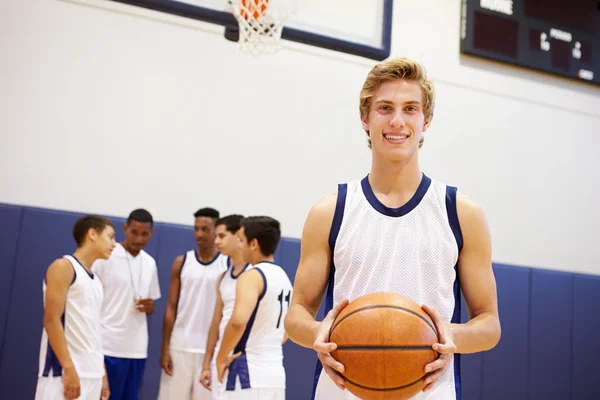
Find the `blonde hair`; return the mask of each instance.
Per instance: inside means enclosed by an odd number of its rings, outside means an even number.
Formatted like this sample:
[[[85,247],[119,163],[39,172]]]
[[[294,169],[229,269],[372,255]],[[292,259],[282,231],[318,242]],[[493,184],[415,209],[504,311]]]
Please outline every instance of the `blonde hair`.
[[[417,81],[421,88],[423,95],[423,111],[425,119],[425,123],[429,123],[433,117],[435,94],[434,84],[428,78],[425,68],[418,62],[409,58],[403,57],[387,60],[378,64],[369,72],[360,93],[360,104],[359,106],[361,119],[367,122],[373,96],[383,82],[401,79]],[[367,134],[369,147],[371,147],[371,141],[368,130],[364,130]],[[419,142],[419,149],[423,145],[424,139],[422,136]]]

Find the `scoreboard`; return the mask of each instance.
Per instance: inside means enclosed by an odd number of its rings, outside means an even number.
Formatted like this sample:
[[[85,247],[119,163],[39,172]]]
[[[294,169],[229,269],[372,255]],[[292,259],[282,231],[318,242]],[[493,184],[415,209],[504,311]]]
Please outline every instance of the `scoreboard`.
[[[467,54],[507,63],[555,75],[600,85],[600,0],[461,0],[461,52]]]

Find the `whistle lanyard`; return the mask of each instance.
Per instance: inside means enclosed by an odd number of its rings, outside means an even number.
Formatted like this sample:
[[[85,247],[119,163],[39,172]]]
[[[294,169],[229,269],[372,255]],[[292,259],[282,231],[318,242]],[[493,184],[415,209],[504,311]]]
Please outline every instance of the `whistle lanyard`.
[[[137,290],[134,282],[133,273],[133,269],[129,259],[129,253],[126,249],[125,251],[130,275],[130,281],[134,294],[133,298],[135,302],[138,298],[141,298],[141,283],[143,269],[142,260],[140,257],[140,265],[138,277],[138,281]]]

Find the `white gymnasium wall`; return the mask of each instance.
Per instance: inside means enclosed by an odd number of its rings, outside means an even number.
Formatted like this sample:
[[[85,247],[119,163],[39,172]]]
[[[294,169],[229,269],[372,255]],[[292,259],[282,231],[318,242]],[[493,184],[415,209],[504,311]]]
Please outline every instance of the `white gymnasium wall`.
[[[0,202],[124,216],[134,207],[148,207],[158,220],[189,224],[194,210],[207,205],[218,207],[222,213],[267,214],[280,218],[286,236],[299,237],[308,208],[341,182],[362,177],[368,172],[370,158],[356,108],[359,89],[373,61],[289,43],[278,55],[256,59],[239,53],[235,46],[223,39],[220,27],[97,0],[75,3],[57,0],[7,0],[0,3]],[[600,147],[600,89],[520,69],[459,56],[460,2],[443,0],[395,1],[393,55],[408,55],[424,62],[438,89],[436,114],[420,157],[426,174],[458,186],[485,208],[494,238],[494,261],[521,265],[600,274],[600,250],[598,246],[600,161],[596,158]]]

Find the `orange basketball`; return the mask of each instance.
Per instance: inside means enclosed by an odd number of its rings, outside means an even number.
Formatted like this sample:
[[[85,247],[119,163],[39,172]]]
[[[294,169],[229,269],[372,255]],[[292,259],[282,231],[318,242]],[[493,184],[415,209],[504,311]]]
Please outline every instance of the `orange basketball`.
[[[240,13],[243,18],[248,19],[248,15],[252,15],[253,19],[257,19],[265,15],[267,8],[269,0],[240,0]]]
[[[408,399],[420,392],[425,386],[425,366],[437,359],[438,355],[431,346],[438,341],[435,325],[426,312],[413,300],[395,293],[373,293],[361,297],[349,303],[340,313],[334,322],[330,331],[330,342],[337,343],[337,349],[330,354],[345,366],[344,376],[346,389],[363,400],[375,400],[392,399],[399,400]]]

